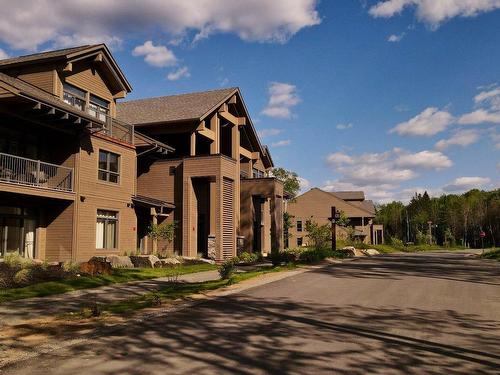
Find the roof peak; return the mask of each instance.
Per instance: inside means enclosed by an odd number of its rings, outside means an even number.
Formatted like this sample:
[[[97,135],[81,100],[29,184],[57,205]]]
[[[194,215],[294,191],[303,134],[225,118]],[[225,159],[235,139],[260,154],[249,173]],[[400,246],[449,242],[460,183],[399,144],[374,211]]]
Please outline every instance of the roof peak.
[[[48,54],[48,53],[56,55],[61,55],[65,53],[75,52],[78,51],[90,48],[94,48],[100,46],[105,46],[102,42],[101,44],[90,44],[77,46],[58,49],[52,50],[47,50],[29,54],[13,56],[5,59],[1,59],[0,62],[5,65],[10,60],[14,61],[19,59],[32,58],[38,56],[42,56]]]
[[[187,92],[179,94],[168,95],[164,95],[149,97],[130,100],[123,101],[118,103],[119,104],[125,104],[133,102],[146,101],[154,100],[158,99],[169,98],[178,97],[188,95],[204,94],[209,93],[215,92],[230,91],[239,90],[239,87],[234,86],[236,87],[229,87],[225,88],[213,89],[201,91]]]

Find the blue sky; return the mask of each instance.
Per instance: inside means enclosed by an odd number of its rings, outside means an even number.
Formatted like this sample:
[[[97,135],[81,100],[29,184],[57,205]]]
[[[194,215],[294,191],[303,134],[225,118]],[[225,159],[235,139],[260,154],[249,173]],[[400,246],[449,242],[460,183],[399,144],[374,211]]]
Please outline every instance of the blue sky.
[[[226,0],[200,0],[187,3],[179,0],[144,0],[140,6],[130,0],[103,3],[95,0],[81,0],[69,3],[61,1],[56,11],[48,11],[50,2],[25,0],[20,2],[0,1],[2,12],[10,12],[0,23],[0,55],[11,56],[84,43],[107,42],[134,88],[131,98],[166,95],[238,85],[264,143],[269,144],[276,165],[296,171],[303,179],[304,189],[315,186],[332,190],[361,189],[378,202],[409,198],[414,191],[428,190],[433,194],[462,191],[475,187],[490,189],[500,186],[500,0],[439,1],[419,0],[324,0],[320,2],[312,0],[259,0],[243,3]]]

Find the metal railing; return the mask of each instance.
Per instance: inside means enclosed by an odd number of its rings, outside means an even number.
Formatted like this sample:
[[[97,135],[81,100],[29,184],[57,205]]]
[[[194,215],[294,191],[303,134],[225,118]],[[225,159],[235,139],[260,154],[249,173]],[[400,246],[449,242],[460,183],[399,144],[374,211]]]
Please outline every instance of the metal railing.
[[[0,181],[23,185],[39,187],[55,190],[73,192],[73,169],[58,165],[12,155],[3,153],[0,153]]]
[[[108,136],[133,145],[134,139],[133,140],[134,129],[133,125],[128,124],[108,116],[106,121],[104,125],[103,133]]]

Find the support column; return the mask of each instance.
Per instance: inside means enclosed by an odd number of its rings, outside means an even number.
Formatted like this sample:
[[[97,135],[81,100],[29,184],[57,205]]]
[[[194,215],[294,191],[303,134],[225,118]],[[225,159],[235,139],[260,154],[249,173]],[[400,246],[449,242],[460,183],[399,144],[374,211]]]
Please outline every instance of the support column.
[[[240,134],[238,125],[233,125],[231,130],[232,134],[232,158],[236,160],[236,173],[235,171],[236,178],[234,182],[234,207],[235,217],[234,224],[235,232],[236,236],[240,235],[240,167]]]
[[[272,250],[283,250],[283,238],[282,207],[281,198],[273,195],[271,199],[271,242]]]
[[[196,132],[192,132],[191,134],[190,143],[190,156],[195,156],[196,154]]]
[[[215,140],[211,143],[210,148],[210,154],[220,154],[220,123],[219,118],[217,113],[215,113],[210,120],[210,128],[215,134]]]
[[[151,213],[152,220],[152,224],[157,226],[158,222],[156,210],[155,208],[151,208],[150,215]],[[153,238],[152,241],[152,253],[155,254],[157,253],[158,247],[158,242],[157,238]],[[145,252],[147,252],[147,239],[146,241]]]

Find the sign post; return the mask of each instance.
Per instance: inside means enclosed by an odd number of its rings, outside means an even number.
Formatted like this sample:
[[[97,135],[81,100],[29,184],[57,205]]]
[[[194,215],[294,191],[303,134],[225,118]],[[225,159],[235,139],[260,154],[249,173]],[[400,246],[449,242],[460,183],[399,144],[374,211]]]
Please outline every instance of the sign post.
[[[339,218],[340,220],[340,211],[336,210],[336,206],[332,206],[331,209],[331,216],[332,217],[328,218],[331,222],[332,240],[332,250],[336,251],[336,223]]]
[[[484,238],[486,235],[486,234],[482,229],[479,234],[479,235],[481,239],[482,254],[484,254]]]

